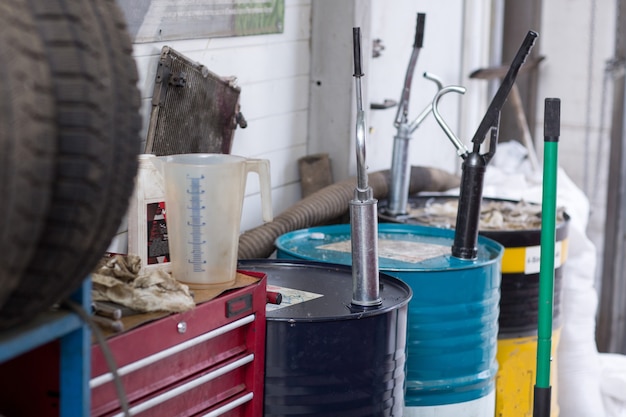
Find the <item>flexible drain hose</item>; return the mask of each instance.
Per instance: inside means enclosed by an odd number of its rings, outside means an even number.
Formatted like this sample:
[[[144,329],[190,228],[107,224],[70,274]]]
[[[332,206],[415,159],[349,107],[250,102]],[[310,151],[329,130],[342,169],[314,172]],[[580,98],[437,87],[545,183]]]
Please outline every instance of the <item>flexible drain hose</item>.
[[[292,231],[326,224],[346,214],[348,210],[350,201],[354,196],[356,178],[349,178],[326,187],[299,201],[269,222],[243,233],[239,238],[238,259],[268,258],[275,249],[275,241],[279,236]],[[445,191],[459,186],[460,178],[443,170],[429,167],[412,166],[410,173],[409,195],[424,191]],[[389,190],[390,176],[390,170],[383,170],[368,174],[369,185],[372,189],[375,198],[380,200],[386,198]]]

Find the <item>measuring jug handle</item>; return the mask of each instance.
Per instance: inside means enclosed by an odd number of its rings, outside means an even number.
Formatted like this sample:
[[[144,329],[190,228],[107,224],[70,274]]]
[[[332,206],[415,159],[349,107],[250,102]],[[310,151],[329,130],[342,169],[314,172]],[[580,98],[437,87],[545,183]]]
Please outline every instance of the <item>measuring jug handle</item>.
[[[250,172],[256,172],[259,178],[260,186],[260,192],[262,207],[262,217],[265,222],[269,222],[273,220],[273,216],[271,194],[270,167],[268,159],[246,159],[246,175]]]

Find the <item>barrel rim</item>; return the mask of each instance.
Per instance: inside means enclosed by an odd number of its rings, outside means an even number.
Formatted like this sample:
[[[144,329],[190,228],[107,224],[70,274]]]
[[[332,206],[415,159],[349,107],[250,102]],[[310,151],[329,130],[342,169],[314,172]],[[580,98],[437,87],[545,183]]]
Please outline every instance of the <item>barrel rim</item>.
[[[383,314],[402,308],[408,305],[413,296],[413,291],[410,285],[399,279],[383,272],[379,272],[379,278],[385,282],[391,283],[407,295],[401,300],[394,299],[394,304],[381,308],[381,306],[367,307],[357,307],[358,310],[344,316],[289,317],[273,317],[266,313],[266,320],[270,321],[283,322],[312,323],[322,322],[352,320],[356,318],[366,318]],[[263,265],[314,269],[332,271],[336,273],[347,273],[346,275],[351,277],[352,268],[347,265],[314,261],[294,259],[271,259],[261,258],[259,259],[242,259],[238,260],[238,268],[245,270],[251,266],[258,265]]]
[[[528,229],[508,230],[479,230],[479,236],[483,236],[496,241],[506,247],[514,247],[535,246],[540,244],[541,228],[526,228]],[[417,221],[407,222],[411,219],[406,216],[397,217],[391,216],[385,213],[388,201],[383,199],[378,201],[378,206],[379,210],[378,214],[379,218],[389,223],[426,226],[435,227],[444,230],[454,230],[454,228],[447,228],[428,225]],[[433,199],[449,200],[458,199],[458,195],[449,194],[425,193],[408,197],[408,203],[424,200]],[[570,220],[571,216],[564,210],[564,221],[556,222],[556,240],[559,241],[567,239]],[[489,197],[483,197],[483,201],[488,201],[518,203],[522,202],[523,200]],[[538,203],[530,202],[526,201],[529,204],[540,206]]]
[[[473,260],[464,260],[455,258],[450,255],[451,266],[431,267],[390,266],[380,267],[380,271],[401,272],[434,272],[452,269],[459,270],[482,268],[486,266],[500,262],[505,249],[502,244],[490,238],[478,235],[478,245],[482,245],[495,255],[489,259]],[[298,259],[320,262],[318,258],[288,249],[284,243],[316,233],[335,234],[350,234],[350,224],[337,224],[335,225],[319,226],[292,231],[279,236],[275,241],[276,249]],[[454,230],[414,224],[386,223],[378,223],[378,233],[393,233],[451,239],[451,244],[454,237]],[[340,265],[351,265],[341,263]]]

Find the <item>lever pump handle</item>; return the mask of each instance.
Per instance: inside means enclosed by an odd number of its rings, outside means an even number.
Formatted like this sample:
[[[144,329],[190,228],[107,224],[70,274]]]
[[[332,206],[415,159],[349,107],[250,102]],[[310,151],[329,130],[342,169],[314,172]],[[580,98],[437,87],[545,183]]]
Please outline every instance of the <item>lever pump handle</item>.
[[[422,48],[423,44],[425,24],[425,16],[427,16],[423,13],[418,13],[417,17],[416,30],[415,38],[413,46],[415,48]]]
[[[538,36],[535,31],[529,31],[524,39],[513,60],[501,84],[493,98],[482,120],[471,141],[474,143],[481,143],[484,141],[486,134],[499,114],[515,82],[517,75],[525,61],[527,56],[530,52]]]
[[[364,75],[362,71],[361,43],[361,34],[360,27],[354,27],[353,30],[353,43],[354,65],[354,77],[360,77]]]

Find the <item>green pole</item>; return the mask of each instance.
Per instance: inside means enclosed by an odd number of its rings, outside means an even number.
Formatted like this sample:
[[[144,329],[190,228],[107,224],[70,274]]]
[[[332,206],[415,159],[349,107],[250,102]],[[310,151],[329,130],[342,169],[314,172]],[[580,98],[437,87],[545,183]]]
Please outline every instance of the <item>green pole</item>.
[[[545,98],[544,128],[544,150],[541,233],[539,289],[537,362],[536,381],[534,389],[534,417],[549,417],[551,396],[550,377],[553,306],[555,250],[556,226],[556,208],[558,157],[558,145],[560,130],[560,100],[556,98]]]

